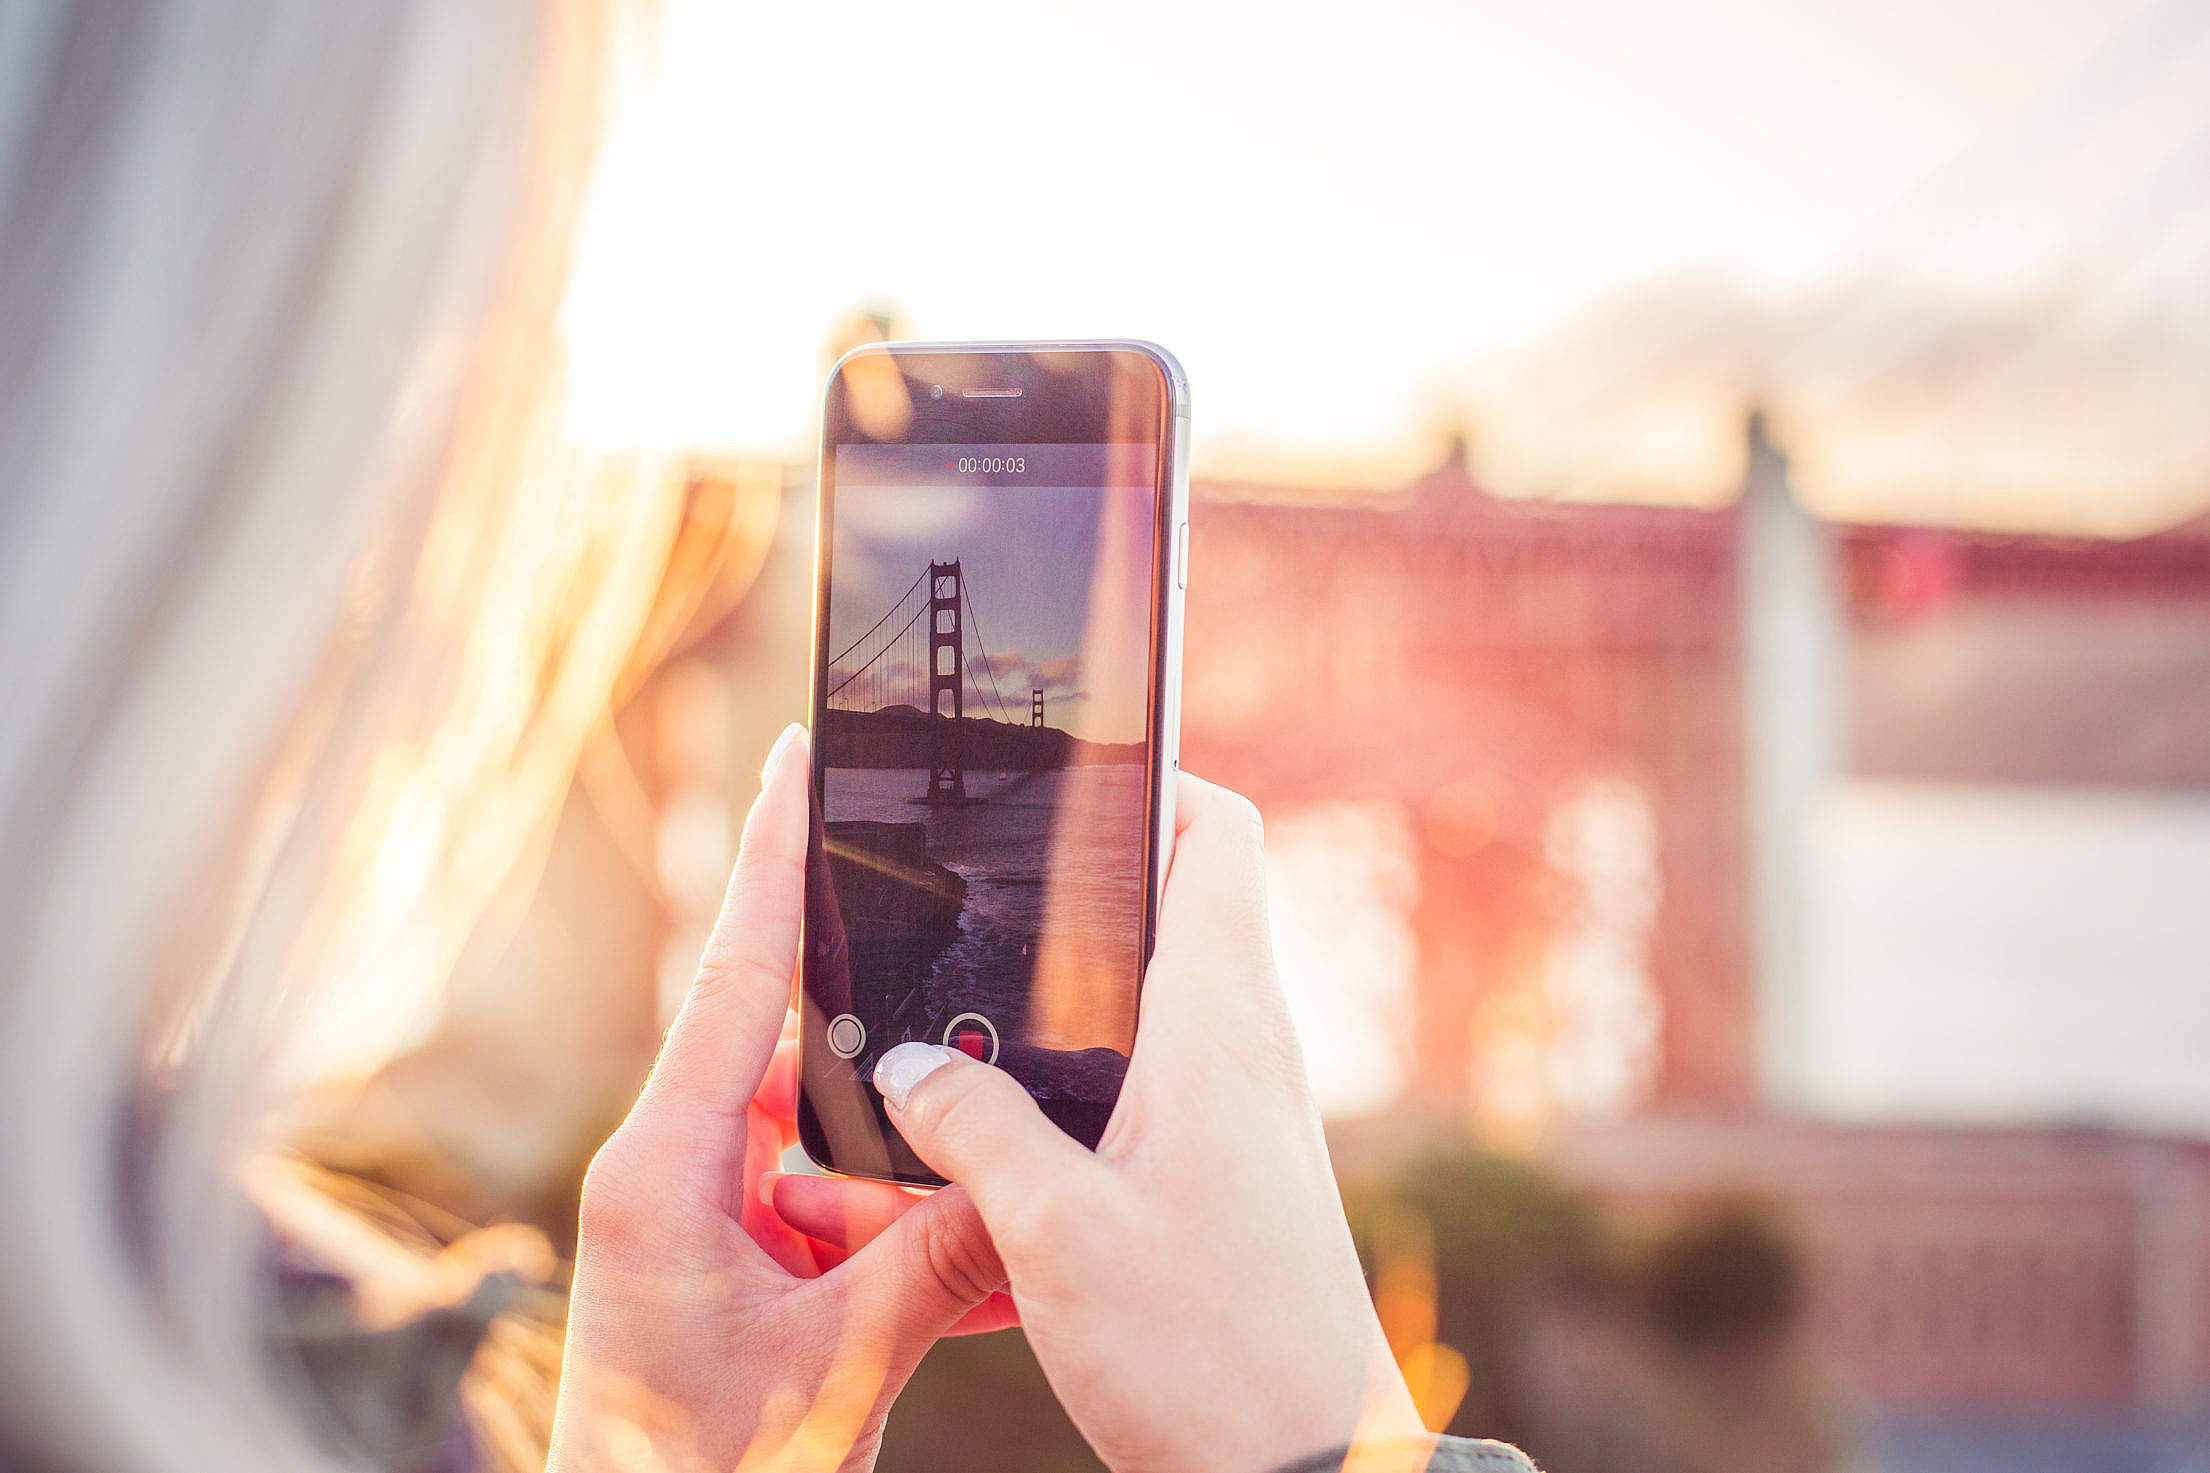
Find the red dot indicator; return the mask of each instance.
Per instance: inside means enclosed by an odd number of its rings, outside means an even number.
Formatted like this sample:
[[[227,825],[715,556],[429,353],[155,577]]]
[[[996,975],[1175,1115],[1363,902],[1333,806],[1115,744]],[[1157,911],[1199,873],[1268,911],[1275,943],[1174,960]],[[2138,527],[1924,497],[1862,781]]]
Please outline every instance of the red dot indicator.
[[[987,1017],[979,1013],[961,1013],[950,1020],[941,1036],[943,1045],[960,1051],[981,1062],[995,1063],[999,1052],[999,1041],[996,1028]]]

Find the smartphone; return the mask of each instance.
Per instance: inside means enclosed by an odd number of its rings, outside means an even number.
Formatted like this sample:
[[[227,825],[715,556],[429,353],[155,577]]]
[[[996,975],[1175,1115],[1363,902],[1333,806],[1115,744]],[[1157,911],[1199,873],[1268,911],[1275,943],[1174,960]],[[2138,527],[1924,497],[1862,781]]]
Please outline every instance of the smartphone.
[[[1173,828],[1187,532],[1187,385],[1176,360],[1148,342],[866,344],[837,362],[826,388],[820,449],[812,690],[812,826],[806,877],[798,1116],[803,1149],[827,1171],[917,1185],[943,1184],[896,1132],[871,1081],[880,1054],[909,1039],[954,1046],[1010,1072],[1060,1128],[1093,1149],[1111,1115],[1128,1063]]]

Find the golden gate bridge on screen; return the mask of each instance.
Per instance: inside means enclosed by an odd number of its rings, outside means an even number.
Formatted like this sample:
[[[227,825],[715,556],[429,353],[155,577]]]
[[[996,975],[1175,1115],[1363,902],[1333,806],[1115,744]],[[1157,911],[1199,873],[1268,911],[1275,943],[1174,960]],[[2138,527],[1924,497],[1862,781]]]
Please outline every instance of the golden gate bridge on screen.
[[[897,600],[861,635],[828,661],[827,709],[869,714],[905,706],[941,722],[924,803],[976,802],[966,795],[961,737],[969,661],[966,645],[971,632],[975,646],[974,666],[982,671],[988,686],[974,685],[980,710],[1008,727],[1015,726],[998,685],[960,561],[930,562]],[[1032,686],[1028,727],[1044,726],[1044,691]]]

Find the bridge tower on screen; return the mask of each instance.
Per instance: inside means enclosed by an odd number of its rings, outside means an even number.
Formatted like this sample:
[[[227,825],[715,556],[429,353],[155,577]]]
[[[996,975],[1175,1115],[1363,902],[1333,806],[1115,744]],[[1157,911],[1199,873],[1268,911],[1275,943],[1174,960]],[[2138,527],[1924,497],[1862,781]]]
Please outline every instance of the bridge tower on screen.
[[[1032,688],[1031,727],[1042,727],[1045,723],[1044,700],[1044,693],[1042,688]]]
[[[944,563],[931,563],[929,571],[930,598],[929,611],[930,709],[933,716],[943,718],[926,796],[928,802],[965,803],[966,797],[961,737],[964,686],[962,609],[963,577],[959,559]]]

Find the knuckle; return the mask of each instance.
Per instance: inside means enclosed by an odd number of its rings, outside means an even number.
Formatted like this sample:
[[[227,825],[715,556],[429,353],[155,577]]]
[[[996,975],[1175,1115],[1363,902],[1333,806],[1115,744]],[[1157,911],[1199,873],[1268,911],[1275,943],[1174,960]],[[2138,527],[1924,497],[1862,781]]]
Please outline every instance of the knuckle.
[[[963,1220],[942,1212],[930,1214],[916,1240],[915,1251],[921,1258],[927,1274],[947,1295],[962,1303],[976,1304],[1006,1284],[1005,1270],[992,1245],[971,1217]]]
[[[1256,804],[1242,794],[1223,789],[1223,811],[1233,832],[1255,848],[1264,849],[1264,823],[1263,816]]]
[[[745,949],[740,938],[723,939],[718,936],[710,942],[702,955],[693,990],[708,996],[735,991],[783,992],[789,990],[790,978],[786,972]]]
[[[711,973],[726,979],[753,967],[765,967],[751,951],[748,917],[772,920],[776,915],[795,912],[805,882],[805,858],[803,853],[789,853],[751,845],[736,860],[723,904],[705,946],[699,974],[704,981]]]
[[[730,890],[733,895],[763,890],[788,890],[791,885],[803,885],[806,867],[806,856],[802,850],[789,850],[762,844],[744,846],[735,862]]]
[[[908,1120],[917,1120],[922,1131],[935,1140],[956,1142],[976,1135],[984,1129],[988,1090],[993,1081],[984,1069],[972,1067],[939,1071],[921,1082],[905,1106]]]
[[[602,1242],[625,1240],[633,1236],[638,1226],[641,1201],[645,1195],[641,1188],[641,1175],[631,1150],[618,1131],[594,1156],[585,1173],[578,1208],[579,1235]]]
[[[1043,1190],[1025,1191],[1002,1209],[1003,1236],[1016,1253],[1025,1256],[1043,1252],[1070,1259],[1076,1246],[1085,1240],[1097,1216],[1084,1190],[1067,1183],[1059,1183]]]

